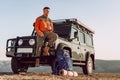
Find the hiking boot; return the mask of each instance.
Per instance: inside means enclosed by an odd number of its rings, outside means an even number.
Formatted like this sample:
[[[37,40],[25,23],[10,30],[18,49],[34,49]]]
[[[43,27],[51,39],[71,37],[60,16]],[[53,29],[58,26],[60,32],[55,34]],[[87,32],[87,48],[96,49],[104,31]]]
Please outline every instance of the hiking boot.
[[[40,63],[40,59],[38,58],[36,58],[35,65],[37,68],[40,64],[38,63]]]
[[[47,46],[46,45],[43,49],[43,56],[49,56],[50,55],[49,50],[50,48]]]

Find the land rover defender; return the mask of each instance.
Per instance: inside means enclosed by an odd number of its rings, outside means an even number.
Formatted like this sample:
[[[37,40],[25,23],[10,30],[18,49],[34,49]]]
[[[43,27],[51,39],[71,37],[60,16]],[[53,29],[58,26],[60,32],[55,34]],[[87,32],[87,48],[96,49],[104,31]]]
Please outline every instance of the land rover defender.
[[[68,53],[72,60],[74,66],[78,66],[82,67],[83,71],[83,73],[88,75],[92,73],[95,68],[95,54],[93,41],[93,37],[94,31],[89,28],[85,25],[76,19],[74,18],[70,19],[65,19],[55,20],[53,21],[54,25],[54,32],[58,34],[58,36],[59,36],[54,45],[55,46],[51,48],[49,52],[50,52],[50,56],[43,56],[41,52],[40,59],[40,65],[47,65],[54,66],[54,62],[56,53],[58,49],[62,49]],[[6,49],[6,56],[8,57],[12,57],[11,62],[11,67],[13,72],[16,73],[23,72],[27,72],[28,68],[31,67],[35,67],[35,59],[37,58],[36,55],[36,44],[37,46],[36,37],[36,33],[34,28],[31,36],[26,36],[18,37],[10,39],[7,40]]]

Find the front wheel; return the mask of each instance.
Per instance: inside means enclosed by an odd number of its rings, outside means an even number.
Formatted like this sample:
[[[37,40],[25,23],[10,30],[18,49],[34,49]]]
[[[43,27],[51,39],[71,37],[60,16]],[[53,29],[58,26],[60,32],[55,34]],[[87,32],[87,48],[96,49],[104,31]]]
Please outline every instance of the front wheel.
[[[83,71],[83,73],[87,75],[92,74],[93,70],[93,61],[91,57],[89,57],[85,65],[85,66],[82,67]]]
[[[20,72],[27,72],[28,68],[28,66],[26,66],[18,61],[16,58],[12,58],[11,62],[11,66],[12,70],[15,74],[18,74]]]

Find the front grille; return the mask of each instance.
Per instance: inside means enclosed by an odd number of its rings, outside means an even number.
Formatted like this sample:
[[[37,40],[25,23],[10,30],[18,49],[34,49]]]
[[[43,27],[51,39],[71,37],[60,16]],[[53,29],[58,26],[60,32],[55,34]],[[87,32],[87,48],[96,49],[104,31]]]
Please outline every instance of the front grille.
[[[23,44],[20,46],[30,46],[29,43],[29,39],[23,39]]]

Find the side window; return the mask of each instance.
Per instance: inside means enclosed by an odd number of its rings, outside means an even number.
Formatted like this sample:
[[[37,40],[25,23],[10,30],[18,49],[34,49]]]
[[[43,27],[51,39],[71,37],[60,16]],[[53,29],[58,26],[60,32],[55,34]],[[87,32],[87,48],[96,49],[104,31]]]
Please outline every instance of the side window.
[[[92,40],[93,40],[91,36],[87,34],[85,34],[85,41],[87,45],[93,46]]]
[[[80,43],[85,43],[85,42],[84,39],[85,41],[85,36],[83,32],[80,31],[79,33],[79,37]]]
[[[75,38],[74,35],[75,32],[77,32],[77,28],[76,30],[73,26],[71,29],[71,34],[70,38],[73,39],[71,38]]]

